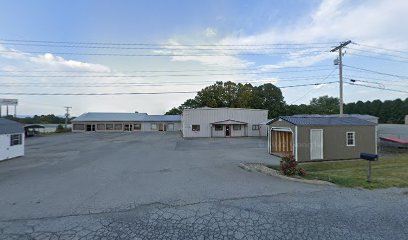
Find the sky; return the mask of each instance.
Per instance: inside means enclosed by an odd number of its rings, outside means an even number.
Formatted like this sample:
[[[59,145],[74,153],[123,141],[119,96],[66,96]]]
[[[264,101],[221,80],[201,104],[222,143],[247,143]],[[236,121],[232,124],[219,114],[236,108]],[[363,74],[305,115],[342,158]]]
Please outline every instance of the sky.
[[[312,98],[324,95],[339,97],[338,68],[334,62],[338,55],[329,51],[341,42],[352,41],[344,50],[343,60],[344,90],[344,102],[349,102],[379,99],[384,100],[408,97],[408,29],[405,24],[408,20],[408,1],[404,0],[293,0],[279,1],[257,0],[251,1],[243,0],[171,1],[161,0],[117,1],[99,0],[39,1],[3,0],[0,9],[0,98],[15,98],[19,100],[18,115],[51,114],[64,115],[64,106],[72,106],[72,115],[77,116],[85,112],[146,112],[150,114],[161,114],[195,96],[195,92],[217,81],[231,81],[259,85],[265,83],[272,83],[281,88],[286,104],[308,103]],[[109,95],[113,93],[134,93],[126,95]],[[358,80],[351,85],[350,79]],[[86,94],[80,95],[63,95],[59,94]]]

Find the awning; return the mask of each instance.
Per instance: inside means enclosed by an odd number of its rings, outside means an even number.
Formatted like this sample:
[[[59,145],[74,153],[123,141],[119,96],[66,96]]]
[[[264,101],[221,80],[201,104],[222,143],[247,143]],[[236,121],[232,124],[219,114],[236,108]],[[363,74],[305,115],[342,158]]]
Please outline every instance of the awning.
[[[247,125],[248,123],[240,121],[238,121],[229,119],[227,120],[219,121],[211,123],[213,125]]]

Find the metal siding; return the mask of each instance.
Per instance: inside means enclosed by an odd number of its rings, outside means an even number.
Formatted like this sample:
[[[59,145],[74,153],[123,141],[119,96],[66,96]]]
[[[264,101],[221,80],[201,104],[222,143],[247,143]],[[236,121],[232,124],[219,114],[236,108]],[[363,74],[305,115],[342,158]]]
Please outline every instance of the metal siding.
[[[267,120],[267,110],[236,109],[230,108],[223,109],[188,109],[183,112],[183,137],[211,137],[211,123],[220,121],[229,120],[229,119],[243,122],[248,123],[248,126],[252,126],[254,124],[258,124]],[[190,129],[192,125],[200,125],[200,132],[194,132]],[[253,133],[252,131],[248,131],[248,136],[259,136],[259,132]]]

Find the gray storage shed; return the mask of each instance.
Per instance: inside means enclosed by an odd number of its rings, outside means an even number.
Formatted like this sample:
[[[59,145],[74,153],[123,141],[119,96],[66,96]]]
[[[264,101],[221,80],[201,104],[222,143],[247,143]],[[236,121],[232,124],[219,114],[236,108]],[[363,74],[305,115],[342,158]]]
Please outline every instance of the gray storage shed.
[[[356,117],[326,116],[283,116],[273,120],[268,123],[268,153],[281,156],[284,155],[293,154],[297,161],[341,160],[342,159],[355,159],[359,158],[361,152],[373,153],[377,154],[376,128],[376,124]]]

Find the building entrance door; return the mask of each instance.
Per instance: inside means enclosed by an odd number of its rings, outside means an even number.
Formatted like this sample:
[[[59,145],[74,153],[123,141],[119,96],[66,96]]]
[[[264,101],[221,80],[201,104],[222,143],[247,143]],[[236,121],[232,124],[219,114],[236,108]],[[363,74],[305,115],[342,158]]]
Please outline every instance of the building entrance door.
[[[311,160],[318,160],[323,159],[323,130],[321,129],[311,129],[310,132],[310,148]]]
[[[167,125],[164,123],[160,123],[159,126],[159,131],[167,131]]]
[[[133,124],[124,124],[124,131],[132,131],[133,129]]]
[[[225,128],[225,136],[228,137],[230,136],[230,125],[226,125]]]
[[[86,131],[95,131],[95,124],[89,124],[87,125],[86,126]]]

